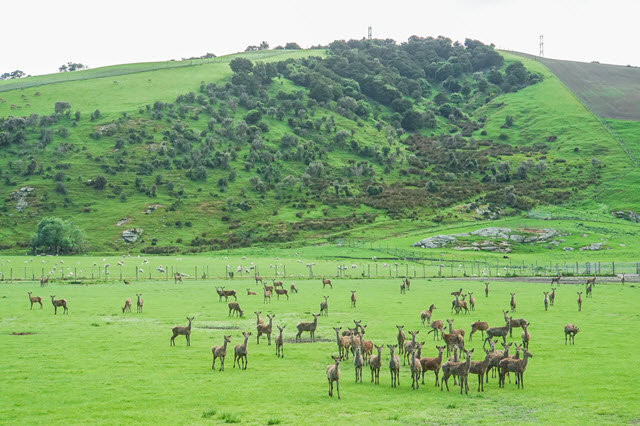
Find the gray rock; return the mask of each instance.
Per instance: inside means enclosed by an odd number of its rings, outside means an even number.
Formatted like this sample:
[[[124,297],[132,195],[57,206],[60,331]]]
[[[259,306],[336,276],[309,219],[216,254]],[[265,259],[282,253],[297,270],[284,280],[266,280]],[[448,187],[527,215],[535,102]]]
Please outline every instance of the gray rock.
[[[471,232],[472,235],[483,237],[504,238],[506,239],[511,232],[511,228],[488,227]]]
[[[478,247],[470,246],[457,246],[452,249],[457,250],[463,251],[468,250],[479,251],[479,249]]]
[[[123,231],[122,234],[122,238],[125,242],[132,243],[136,242],[143,233],[143,229],[139,228],[131,228],[133,229],[128,229]]]
[[[437,235],[435,236],[426,238],[417,242],[413,243],[412,247],[433,248],[438,248],[443,247],[458,240],[455,237],[447,235]]]
[[[522,243],[525,241],[525,237],[523,235],[515,234],[511,234],[509,237],[509,239],[517,243]]]
[[[594,243],[587,246],[585,246],[578,249],[581,251],[586,251],[584,250],[595,251],[603,249],[604,243]]]
[[[630,221],[636,223],[640,222],[640,214],[639,216],[636,212],[629,210],[623,210],[619,211],[615,211],[610,213],[615,217]]]
[[[17,210],[21,212],[28,207],[29,204],[28,203],[24,198],[19,198],[16,205],[16,210]]]
[[[562,250],[567,251],[572,251],[575,249],[572,247],[563,247]]]

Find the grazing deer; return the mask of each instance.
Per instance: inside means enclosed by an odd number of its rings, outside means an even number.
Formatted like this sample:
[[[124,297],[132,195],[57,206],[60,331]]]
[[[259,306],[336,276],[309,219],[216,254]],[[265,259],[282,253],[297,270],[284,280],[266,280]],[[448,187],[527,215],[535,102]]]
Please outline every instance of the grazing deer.
[[[436,337],[439,341],[440,335],[437,333],[443,329],[443,324],[442,320],[436,320],[436,321],[428,323],[429,327],[431,327],[432,331],[431,329],[427,334],[434,333],[434,337],[433,340],[436,340]]]
[[[324,316],[328,316],[328,300],[329,296],[323,296],[325,300],[320,304],[320,315],[322,315],[324,311]]]
[[[488,297],[489,293],[489,284],[491,283],[487,282],[484,282],[485,287],[484,291],[485,289],[485,297]]]
[[[194,317],[186,317],[190,324],[187,326],[176,326],[172,328],[173,335],[170,341],[170,346],[175,346],[175,342],[174,339],[179,335],[185,335],[187,344],[187,346],[190,346],[190,341],[191,327]]]
[[[327,284],[328,285],[332,288],[332,283],[330,279],[325,279],[323,276],[322,280],[323,286],[323,290]]]
[[[262,324],[264,324],[264,322],[262,318],[260,318],[260,315],[261,311],[256,311],[253,313],[257,315],[257,321],[256,325],[258,326]]]
[[[587,285],[591,284],[591,285],[595,286],[597,277],[596,276],[595,272],[594,275],[592,278],[588,278],[586,282]]]
[[[247,290],[247,294],[248,296],[253,295],[257,295],[257,293],[252,291],[248,288],[245,290]]]
[[[230,302],[228,303],[229,311],[229,316],[234,315],[239,315],[239,317],[243,317],[243,311],[240,307],[240,305],[236,302]]]
[[[522,327],[523,329],[522,336],[521,334],[523,344],[521,345],[526,349],[528,349],[531,336],[527,329],[530,324],[529,322]]]
[[[404,280],[400,286],[400,292],[401,294],[405,294],[406,292],[406,284]]]
[[[469,338],[470,343],[472,340],[472,336],[477,330],[481,331],[482,339],[484,339],[484,331],[488,330],[489,326],[487,322],[477,321],[471,324],[472,329]]]
[[[340,356],[348,361],[348,355],[350,346],[351,338],[350,336],[341,336],[340,331],[343,327],[332,327],[336,332],[336,338]]]
[[[182,275],[178,273],[177,273],[175,274],[174,275],[174,284],[178,284],[177,283],[179,280],[182,284]]]
[[[256,285],[257,285],[259,281],[262,285],[263,283],[263,277],[256,275],[255,278]]]
[[[398,346],[399,345],[387,345],[390,351],[390,356],[389,365],[391,376],[391,386],[392,388],[400,385],[399,378],[399,369],[400,371],[399,357],[393,353]]]
[[[281,295],[285,295],[287,297],[287,301],[288,299],[289,301],[288,290],[284,289],[280,289],[276,288],[274,289],[277,295],[277,299],[279,300],[279,296]]]
[[[419,330],[414,332],[409,330],[409,334],[412,336],[411,341],[407,342],[404,343],[403,354],[404,354],[403,359],[403,365],[406,365],[406,361],[408,361],[410,356],[411,356],[411,352],[416,346],[416,337],[419,333]]]
[[[436,379],[435,386],[438,386],[439,382],[439,373],[442,363],[443,353],[446,346],[435,346],[438,351],[438,357],[425,357],[420,359],[421,366],[422,370],[422,384],[425,385],[424,379],[424,375],[426,371],[433,371]]]
[[[131,312],[131,306],[132,302],[130,298],[129,298],[127,299],[126,299],[124,307],[123,306],[122,311],[123,313],[127,312]]]
[[[271,301],[271,291],[267,289],[267,286],[265,286],[263,296],[263,303],[270,303]]]
[[[406,336],[402,329],[403,329],[404,325],[400,326],[396,325],[397,329],[398,329],[397,340],[397,347],[399,347],[399,354],[403,354],[404,343],[406,339]]]
[[[320,314],[312,314],[314,318],[314,321],[310,323],[306,322],[302,322],[297,325],[298,332],[296,336],[296,343],[301,337],[303,331],[309,331],[311,340],[313,343],[315,340],[315,332]]]
[[[469,373],[478,375],[478,393],[482,388],[482,392],[484,392],[484,377],[487,372],[488,367],[492,356],[490,351],[485,349],[485,359],[482,361],[475,361],[471,362],[471,367],[470,365]]]
[[[55,300],[55,295],[51,296],[50,296],[55,310],[54,315],[58,314],[57,313],[57,308],[61,306],[64,308],[63,314],[68,314],[67,302],[66,299],[63,299]]]
[[[545,311],[549,310],[548,309],[549,301],[549,292],[542,292],[544,293],[544,297],[543,304],[544,302]]]
[[[263,334],[267,335],[268,341],[268,345],[271,345],[270,341],[272,330],[272,321],[275,316],[275,314],[273,315],[267,315],[269,319],[269,324],[267,325],[263,324],[257,325],[257,344],[259,344],[259,339],[262,334]]]
[[[223,345],[219,346],[213,346],[211,350],[212,350],[213,358],[212,369],[215,369],[215,362],[217,358],[220,358],[220,367],[219,371],[224,371],[224,362],[226,355],[227,345],[230,341],[231,337],[230,335],[228,336],[223,336],[224,340]]]
[[[130,283],[130,281],[124,280],[123,279],[123,283],[126,285],[129,285]]]
[[[278,281],[276,282],[273,278],[272,281],[274,289],[277,287],[283,288],[283,283],[282,281]]]
[[[433,304],[432,303],[428,310],[422,311],[420,317],[421,315],[421,321],[423,326],[425,326],[425,321],[429,322],[430,320],[434,309],[436,309],[435,305]]]
[[[557,274],[559,275],[556,277],[552,277],[551,284],[553,286],[555,284],[559,285],[559,282],[561,278],[561,274]]]
[[[577,301],[578,307],[578,311],[581,311],[582,300],[581,296],[582,292],[577,292],[578,296]]]
[[[458,377],[462,395],[463,391],[468,395],[468,376],[470,368],[472,355],[474,348],[469,351],[464,351],[466,355],[466,361],[457,363],[448,361],[442,366],[443,376],[441,383],[441,392],[443,389],[443,382],[446,387],[449,392],[448,382],[448,378],[453,375]]]
[[[356,306],[356,302],[357,298],[355,293],[357,292],[355,291],[351,291],[351,308],[355,308]]]
[[[40,296],[31,296],[32,292],[28,292],[28,295],[30,300],[31,306],[31,310],[33,309],[33,305],[34,303],[38,303],[41,305],[41,309],[43,308],[42,299]]]
[[[298,293],[298,291],[294,284],[292,283],[291,282],[290,289],[290,290],[292,294],[294,293]]]
[[[549,295],[549,302],[551,306],[554,306],[555,298],[555,294],[556,288],[553,288],[552,286],[552,291]]]
[[[565,345],[567,345],[567,336],[569,337],[569,341],[571,344],[575,344],[575,335],[580,331],[578,327],[577,327],[573,324],[569,323],[564,326],[565,340]]]
[[[515,312],[516,310],[516,304],[515,297],[515,293],[509,293],[511,294],[511,298],[510,303],[511,312]]]
[[[336,388],[338,396],[338,399],[340,399],[339,386],[340,371],[339,370],[339,364],[342,358],[340,357],[331,356],[334,360],[335,364],[331,364],[326,367],[326,374],[328,379],[329,385],[329,396],[332,397],[333,395],[333,383],[336,382]]]
[[[51,277],[47,276],[46,278],[44,277],[41,278],[40,283],[41,287],[43,287],[49,282],[49,278]]]
[[[504,327],[493,327],[486,330],[487,336],[483,344],[483,349],[484,349],[486,342],[490,340],[495,337],[502,337],[505,344],[506,344],[506,337],[509,333],[511,329],[511,325],[508,320]]]
[[[524,388],[523,377],[524,372],[528,363],[528,359],[533,357],[531,353],[526,349],[524,349],[523,354],[523,358],[518,360],[514,359],[505,359],[500,362],[500,375],[499,386],[503,388],[505,383],[504,379],[507,372],[514,372],[516,375],[516,382],[518,386],[518,389]]]
[[[592,297],[592,286],[591,284],[587,284],[586,287],[586,297]]]
[[[244,337],[244,341],[242,345],[236,345],[234,348],[234,363],[233,367],[234,369],[237,361],[239,369],[246,370],[248,362],[247,358],[248,350],[248,340],[252,333],[241,332]]]
[[[372,354],[369,358],[369,364],[371,372],[371,383],[379,384],[379,376],[381,365],[381,352],[385,345],[374,345],[378,352],[377,356]]]
[[[137,298],[137,313],[142,313],[143,310],[143,306],[144,302],[141,296],[142,296],[142,293],[138,294],[136,294]]]
[[[286,325],[281,327],[280,326],[276,327],[279,329],[279,333],[275,340],[276,346],[276,356],[279,357],[284,357],[283,343],[284,343],[283,334],[283,330],[285,329]]]
[[[362,382],[362,368],[364,364],[364,362],[360,346],[356,346],[356,351],[353,358],[353,363],[355,371],[356,378],[355,379],[356,383],[358,383],[358,381]]]
[[[470,311],[475,311],[475,299],[473,296],[473,292],[469,292],[468,294],[469,298],[469,305]]]

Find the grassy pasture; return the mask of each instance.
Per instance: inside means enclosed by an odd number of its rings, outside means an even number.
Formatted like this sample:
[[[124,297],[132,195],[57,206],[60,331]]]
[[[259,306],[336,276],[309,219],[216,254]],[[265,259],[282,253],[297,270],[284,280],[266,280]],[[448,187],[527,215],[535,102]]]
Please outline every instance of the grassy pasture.
[[[330,424],[377,423],[504,423],[511,422],[626,423],[640,419],[636,382],[640,375],[635,340],[616,333],[616,328],[638,329],[640,320],[632,308],[639,300],[637,286],[596,285],[593,298],[584,298],[583,311],[577,313],[576,291],[585,287],[560,285],[555,306],[544,312],[541,294],[549,285],[492,282],[489,298],[484,297],[482,283],[415,279],[407,295],[399,295],[398,280],[334,280],[335,288],[322,290],[319,280],[296,282],[300,292],[287,301],[283,300],[264,305],[260,296],[246,296],[245,288],[259,289],[249,280],[234,282],[245,317],[229,319],[226,303],[219,303],[213,288],[222,281],[190,281],[178,286],[165,282],[79,286],[53,283],[45,290],[34,284],[4,284],[0,286],[0,369],[3,379],[0,406],[0,423],[178,423],[239,422],[248,424],[307,423]],[[437,307],[433,319],[455,318],[454,326],[470,331],[469,323],[482,318],[494,326],[503,325],[502,310],[509,305],[509,292],[515,292],[518,305],[517,315],[530,321],[532,359],[527,369],[524,391],[509,383],[501,390],[492,378],[483,393],[476,393],[477,378],[470,377],[470,396],[461,396],[457,387],[445,393],[434,387],[433,373],[427,373],[425,386],[413,392],[408,367],[402,367],[400,388],[391,389],[388,368],[382,368],[379,387],[369,383],[370,373],[365,366],[363,384],[355,384],[351,360],[341,363],[341,400],[328,398],[325,368],[337,351],[333,326],[351,327],[354,318],[368,325],[365,337],[377,344],[395,343],[396,325],[405,325],[405,331],[420,329],[419,341],[427,341],[422,356],[435,356],[435,343],[420,325],[419,312],[433,302]],[[242,343],[241,331],[250,331],[248,370],[233,369],[233,357],[228,355],[224,372],[211,371],[211,346],[221,344],[223,334],[232,334],[231,346]],[[285,359],[275,358],[275,345],[267,346],[264,336],[256,346],[254,313],[275,314],[274,326],[285,324]],[[317,313],[323,295],[329,295],[329,317],[320,317],[315,344],[308,343],[308,333],[301,344],[293,344],[297,322],[312,320],[311,313]],[[451,290],[473,291],[477,300],[475,313],[455,316],[449,312]],[[169,347],[172,325],[187,325],[186,316],[194,316],[192,346],[187,349],[183,335],[176,339],[177,347]],[[574,346],[564,346],[562,326],[569,321],[581,327]],[[53,315],[49,294],[68,299],[69,315]],[[29,310],[27,290],[44,297],[44,309]],[[142,292],[145,302],[144,313],[135,314],[135,292]],[[480,336],[467,346],[475,348],[473,360],[482,359]],[[122,314],[121,307],[129,296],[134,302],[133,313]],[[350,290],[358,290],[358,307],[349,307]],[[388,350],[383,351],[383,367],[388,365]],[[519,342],[519,328],[511,341]],[[30,335],[11,335],[15,332],[37,333]]]

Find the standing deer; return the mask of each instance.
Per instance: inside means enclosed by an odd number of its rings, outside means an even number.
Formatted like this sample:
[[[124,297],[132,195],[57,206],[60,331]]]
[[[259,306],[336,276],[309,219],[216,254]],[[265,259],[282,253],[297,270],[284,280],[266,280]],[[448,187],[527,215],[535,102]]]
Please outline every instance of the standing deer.
[[[515,297],[515,293],[509,293],[511,294],[511,298],[510,302],[511,312],[515,312],[516,310],[516,304]]]
[[[578,311],[581,311],[582,300],[581,296],[582,292],[577,292],[578,296],[577,301],[578,307]]]
[[[332,283],[330,279],[325,279],[323,276],[322,280],[323,286],[323,290],[327,284],[328,285],[332,288]]]
[[[369,358],[369,364],[371,371],[371,383],[379,384],[379,376],[381,365],[381,352],[385,345],[374,345],[378,352],[377,356],[372,354]]]
[[[432,303],[428,310],[422,311],[421,314],[421,321],[423,326],[425,326],[425,321],[429,322],[430,320],[434,309],[436,309],[435,305],[433,304]]]
[[[276,282],[273,278],[272,281],[274,289],[277,287],[283,288],[283,283],[282,281],[278,281]]]
[[[275,316],[275,314],[273,315],[267,315],[269,319],[269,324],[267,325],[262,324],[258,325],[257,326],[257,344],[259,344],[259,339],[262,334],[263,334],[267,335],[268,341],[268,345],[271,345],[270,341],[272,330],[272,321]]]
[[[284,354],[283,345],[284,341],[283,336],[283,330],[285,329],[286,325],[281,327],[280,326],[276,327],[279,329],[279,333],[275,340],[276,346],[276,356],[284,358]]]
[[[450,294],[455,297],[460,297],[462,293],[462,288],[459,289],[461,290],[452,292]]]
[[[487,334],[487,338],[484,340],[483,347],[484,349],[485,343],[495,337],[502,337],[505,344],[506,344],[506,337],[509,333],[511,329],[511,325],[509,321],[507,321],[506,326],[502,327],[493,327],[486,330]]]
[[[351,291],[351,308],[355,308],[356,306],[356,299],[357,301],[356,295],[356,291]]]
[[[212,369],[215,369],[215,362],[217,358],[220,358],[220,367],[219,371],[224,371],[224,362],[226,355],[227,345],[230,341],[231,335],[227,336],[224,336],[224,341],[222,346],[213,346],[211,350],[212,350],[213,358]]]
[[[591,284],[587,284],[586,287],[586,297],[592,297],[592,286]]]
[[[420,350],[422,346],[421,344],[416,344],[418,345],[411,350],[410,368],[412,380],[412,389],[419,389],[419,383],[422,370],[420,360],[420,356],[416,357],[416,353]]]
[[[445,343],[447,347],[447,356],[449,356],[450,352],[454,345],[458,345],[461,349],[463,346],[463,340],[458,334],[452,333],[454,334],[449,334],[445,333],[445,331],[441,329],[440,331],[442,338]]]
[[[301,336],[302,332],[306,331],[310,331],[310,337],[313,343],[315,340],[315,332],[320,314],[312,314],[314,318],[314,321],[310,323],[302,322],[297,325],[298,332],[296,336],[296,343],[300,339],[301,341]]]
[[[473,292],[469,292],[468,294],[469,298],[469,307],[471,311],[475,311],[475,299],[473,296]]]
[[[57,308],[61,306],[64,308],[63,314],[68,314],[67,302],[66,299],[63,299],[55,300],[55,295],[51,296],[50,296],[55,310],[54,315],[58,314],[57,313]]]
[[[42,277],[40,281],[41,287],[43,287],[49,282],[49,278],[51,277],[47,276],[46,278],[44,277]]]
[[[510,326],[510,332],[509,330],[510,337],[514,337],[512,335],[513,328],[523,327],[522,326],[528,322],[523,318],[518,319],[514,319],[506,314],[510,311],[507,311],[503,310],[504,317],[505,321],[509,322]]]
[[[431,329],[427,334],[434,333],[434,337],[433,340],[436,340],[436,337],[439,341],[440,335],[437,333],[443,329],[443,321],[441,320],[436,320],[436,321],[428,323],[429,327],[431,327],[432,331]]]
[[[256,285],[257,285],[259,281],[262,285],[263,283],[263,277],[256,275],[255,278]]]
[[[182,275],[178,273],[177,273],[175,274],[174,275],[174,284],[178,284],[177,283],[179,280],[182,284]]]
[[[170,346],[175,346],[175,342],[174,339],[179,335],[185,335],[187,344],[187,346],[190,346],[190,339],[192,320],[196,317],[190,317],[192,318],[186,317],[190,324],[187,326],[176,326],[172,328],[173,335],[170,341]]]
[[[552,277],[551,284],[553,287],[554,283],[558,285],[561,278],[561,276],[559,273],[557,277]]]
[[[442,363],[443,353],[446,346],[435,346],[438,351],[438,357],[425,357],[420,359],[421,366],[422,370],[422,383],[424,386],[424,375],[426,371],[434,371],[436,380],[435,382],[435,386],[438,386],[439,380],[439,373]]]
[[[234,363],[233,367],[234,369],[237,361],[239,369],[246,370],[248,362],[247,358],[248,350],[248,340],[251,333],[241,332],[244,337],[244,341],[242,345],[236,345],[234,348]]]
[[[549,292],[542,292],[544,293],[544,297],[543,304],[544,302],[545,311],[549,310],[548,309],[549,301]]]
[[[267,289],[267,286],[265,286],[263,296],[263,303],[267,303],[267,300],[270,304],[271,298],[271,291]]]
[[[487,322],[477,321],[471,324],[472,329],[469,338],[470,343],[472,340],[472,336],[475,332],[479,330],[481,331],[482,339],[484,339],[484,331],[488,330],[489,326]]]
[[[320,307],[320,315],[322,315],[323,311],[325,316],[328,316],[328,300],[329,296],[323,296],[325,300],[323,301],[325,302],[321,302]]]
[[[353,358],[353,363],[355,371],[356,378],[355,379],[356,383],[358,383],[358,381],[362,382],[362,368],[364,364],[363,358],[361,350],[361,346],[357,346],[356,351]]]
[[[478,385],[478,393],[482,388],[482,392],[484,392],[484,377],[487,372],[490,360],[492,356],[490,351],[485,349],[485,359],[482,361],[475,361],[471,362],[469,373],[478,375],[479,384]]]
[[[595,286],[597,277],[596,276],[595,272],[594,275],[592,278],[588,278],[586,282],[587,285],[591,284],[591,285]]]
[[[285,295],[289,301],[288,290],[284,289],[280,289],[276,288],[273,290],[276,292],[278,300],[280,295]]]
[[[33,309],[33,305],[34,303],[38,303],[41,305],[41,309],[43,308],[42,299],[40,296],[35,296],[33,297],[31,296],[32,292],[28,292],[28,295],[30,300],[31,306],[31,310]]]
[[[465,335],[465,331],[462,329],[453,329],[452,325],[454,321],[453,319],[451,320],[448,319],[446,320],[449,325],[449,334],[455,334],[459,335],[462,339],[463,340]]]
[[[406,284],[404,280],[400,286],[400,292],[401,294],[405,294],[406,292]]]
[[[533,357],[531,353],[526,349],[524,349],[523,354],[523,358],[518,360],[514,359],[505,359],[500,362],[500,377],[499,386],[503,388],[505,383],[504,379],[507,372],[514,372],[516,375],[516,382],[519,388],[524,388],[523,379],[523,375],[525,370],[528,363],[528,359]]]
[[[399,348],[399,354],[403,353],[404,344],[406,337],[406,336],[402,329],[403,329],[404,325],[400,326],[396,325],[397,329],[398,329],[397,340],[397,345]]]
[[[569,337],[569,341],[571,344],[575,344],[575,335],[580,331],[579,328],[574,325],[574,324],[569,323],[564,326],[565,338],[565,346],[567,343],[567,336]]]
[[[257,320],[256,325],[258,326],[262,324],[264,324],[264,322],[262,318],[260,318],[260,315],[261,311],[256,311],[253,313],[257,315]]]
[[[333,395],[333,382],[337,383],[336,384],[336,388],[338,396],[338,399],[340,399],[339,386],[340,371],[339,370],[339,364],[342,358],[340,357],[331,356],[334,360],[335,364],[331,364],[326,367],[326,374],[328,379],[329,385],[329,396],[332,397]]]
[[[553,288],[552,286],[552,291],[549,295],[549,301],[551,306],[554,306],[555,298],[555,294],[556,288]]]
[[[448,383],[448,379],[451,375],[458,376],[462,395],[463,389],[467,395],[468,393],[468,376],[470,368],[472,355],[474,348],[469,351],[465,350],[466,358],[466,362],[447,362],[442,366],[443,376],[441,383],[441,392],[443,383],[447,386],[447,391],[449,391]]]
[[[391,387],[395,387],[400,385],[399,380],[399,369],[400,371],[399,357],[393,353],[398,345],[387,345],[390,351],[390,356],[389,365],[391,376]]]
[[[127,299],[126,299],[124,307],[123,306],[122,311],[123,313],[127,312],[131,312],[131,306],[132,302],[130,298],[129,298]]]
[[[332,328],[336,331],[336,338],[340,356],[348,361],[348,356],[350,345],[350,340],[351,342],[350,336],[341,336],[340,333],[341,327],[336,327]]]
[[[143,306],[144,302],[141,296],[142,296],[142,293],[138,294],[136,294],[137,298],[137,313],[142,313],[143,310]]]
[[[405,290],[410,291],[410,280],[407,278],[406,277],[404,281],[406,288],[407,289]]]
[[[522,340],[523,344],[521,345],[526,349],[528,349],[531,336],[527,329],[530,324],[531,323],[525,323],[527,324],[523,325]]]
[[[416,347],[416,337],[419,333],[419,330],[414,332],[409,330],[409,334],[412,336],[411,341],[407,342],[404,343],[404,347],[403,352],[404,353],[403,360],[403,365],[406,365],[406,361],[408,361],[411,355],[411,351]]]
[[[488,297],[489,293],[489,284],[491,283],[487,282],[484,282],[485,288],[485,297]]]
[[[620,277],[621,286],[622,284],[624,287],[625,279],[625,275],[623,272]]]

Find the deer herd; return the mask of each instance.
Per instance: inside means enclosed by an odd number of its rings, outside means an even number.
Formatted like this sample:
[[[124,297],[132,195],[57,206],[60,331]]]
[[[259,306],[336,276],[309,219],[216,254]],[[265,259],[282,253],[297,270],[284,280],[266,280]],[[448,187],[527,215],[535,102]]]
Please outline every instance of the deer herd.
[[[391,387],[400,386],[400,356],[404,367],[408,364],[413,390],[425,384],[424,374],[432,371],[435,376],[435,386],[449,390],[449,380],[452,376],[454,384],[460,385],[460,394],[469,392],[468,378],[470,374],[478,376],[478,392],[484,391],[484,382],[489,383],[489,372],[494,378],[498,375],[498,387],[505,388],[505,378],[514,372],[517,388],[524,388],[524,374],[529,361],[533,356],[529,349],[532,336],[529,330],[531,323],[523,318],[513,318],[517,308],[516,293],[510,293],[507,310],[502,310],[504,323],[490,327],[488,322],[479,320],[470,323],[469,344],[477,331],[481,331],[482,349],[474,354],[477,348],[467,349],[465,342],[465,329],[454,327],[455,318],[446,318],[448,333],[442,320],[432,320],[436,306],[432,304],[420,313],[421,326],[429,330],[424,336],[433,333],[433,340],[442,340],[443,346],[436,345],[434,356],[422,356],[425,341],[419,341],[420,329],[404,332],[404,325],[397,325],[396,344],[385,344],[389,351],[388,363],[391,379]],[[384,363],[382,353],[385,345],[375,345],[364,337],[367,325],[361,325],[361,321],[353,320],[355,327],[351,328],[334,327],[338,349],[338,356],[332,356],[333,363],[326,366],[326,374],[329,386],[329,396],[333,396],[334,383],[339,399],[340,363],[348,360],[351,353],[357,383],[363,381],[363,368],[368,365],[371,373],[371,383],[378,384],[381,367]],[[476,310],[476,300],[471,292],[464,293],[461,288],[450,293],[454,298],[451,303],[451,314],[470,314]],[[328,316],[328,301],[330,296],[326,295],[320,305],[319,314],[312,314],[313,322],[300,322],[297,326],[296,343],[302,341],[302,333],[309,332],[310,342],[314,342],[319,316]],[[272,285],[265,284],[262,277],[255,275],[255,282],[263,286],[264,303],[270,303],[272,291],[289,299],[289,293],[299,293],[292,283],[289,292],[280,281],[272,280]],[[220,302],[233,296],[234,301],[228,303],[229,316],[236,315],[241,318],[244,312],[241,308],[235,290],[227,290],[223,287],[215,287]],[[244,342],[233,347],[234,364],[244,371],[247,367],[249,332],[243,332]],[[260,317],[261,311],[256,311],[256,344],[260,343],[260,337],[265,335],[270,346],[274,315],[267,315],[268,323]],[[217,360],[221,359],[219,371],[223,371],[227,348],[232,336],[224,334],[222,345],[212,347],[212,370]],[[560,283],[561,275],[551,279],[551,291],[543,291],[543,304],[545,312],[554,306],[557,287]],[[170,345],[175,347],[175,338],[184,334],[189,347],[194,317],[187,317],[188,325],[173,327]],[[279,332],[275,338],[276,356],[284,359],[284,331],[286,326],[277,326]],[[564,326],[565,344],[575,344],[575,335],[581,330],[571,322]],[[56,299],[52,294],[51,299],[55,315],[60,306],[68,314],[67,299]],[[585,297],[591,297],[597,276],[586,279]],[[521,328],[521,344],[506,341],[512,337],[514,328]],[[28,292],[31,309],[36,302],[43,308],[42,298]],[[402,280],[399,291],[404,295],[410,288],[409,278]],[[131,312],[132,298],[127,298],[122,309],[123,314]],[[142,293],[137,294],[137,312],[141,314],[143,307]],[[355,290],[351,290],[350,307],[355,310],[357,298]],[[322,289],[328,287],[333,290],[333,281],[322,277]],[[577,291],[578,312],[582,310],[582,291]],[[485,297],[489,298],[489,282],[484,282]],[[258,295],[253,290],[247,289],[247,296]],[[39,281],[43,287],[48,283],[48,277]],[[503,346],[502,350],[495,350],[497,342]],[[515,354],[508,353],[515,343]],[[175,275],[176,281],[181,281],[183,276]]]

